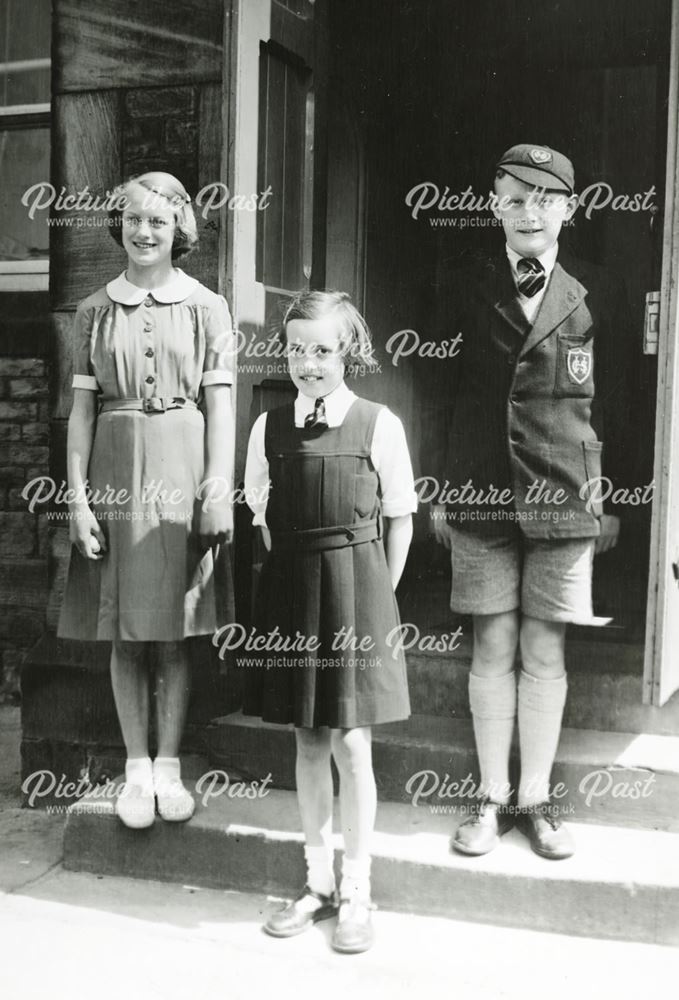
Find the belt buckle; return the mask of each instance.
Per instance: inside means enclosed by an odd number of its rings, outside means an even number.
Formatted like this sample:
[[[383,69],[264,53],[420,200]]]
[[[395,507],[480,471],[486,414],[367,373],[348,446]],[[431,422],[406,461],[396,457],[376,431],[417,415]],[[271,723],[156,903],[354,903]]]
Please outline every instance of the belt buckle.
[[[160,412],[164,412],[166,408],[162,398],[158,397],[152,397],[143,400],[143,410],[145,413]]]

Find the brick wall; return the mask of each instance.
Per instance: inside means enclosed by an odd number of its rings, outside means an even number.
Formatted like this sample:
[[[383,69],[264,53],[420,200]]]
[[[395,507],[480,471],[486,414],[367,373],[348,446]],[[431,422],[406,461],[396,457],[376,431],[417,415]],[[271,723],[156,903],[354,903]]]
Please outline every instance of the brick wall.
[[[18,695],[20,666],[27,651],[43,632],[47,590],[47,520],[45,512],[31,513],[21,491],[31,479],[48,474],[49,455],[48,387],[45,361],[39,358],[0,357],[0,700],[15,699]]]

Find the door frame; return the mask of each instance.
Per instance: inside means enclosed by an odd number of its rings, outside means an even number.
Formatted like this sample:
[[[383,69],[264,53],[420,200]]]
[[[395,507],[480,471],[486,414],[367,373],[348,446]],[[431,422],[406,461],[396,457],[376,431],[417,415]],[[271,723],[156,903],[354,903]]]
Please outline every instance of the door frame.
[[[663,705],[679,686],[679,647],[674,641],[678,633],[673,631],[670,624],[672,588],[677,586],[672,565],[679,551],[679,539],[673,540],[672,535],[679,527],[676,516],[672,517],[673,509],[679,509],[679,480],[673,459],[679,448],[679,430],[674,419],[679,413],[679,0],[672,0],[665,201],[661,293],[658,338],[658,387],[655,432],[654,473],[655,484],[651,531],[643,690],[643,704]]]

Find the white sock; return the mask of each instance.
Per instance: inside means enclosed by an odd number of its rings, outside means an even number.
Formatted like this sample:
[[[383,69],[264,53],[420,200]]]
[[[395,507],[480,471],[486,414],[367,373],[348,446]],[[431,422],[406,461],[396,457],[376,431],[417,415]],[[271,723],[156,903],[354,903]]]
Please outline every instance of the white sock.
[[[342,900],[369,902],[371,897],[370,875],[371,859],[370,855],[356,859],[349,858],[344,854],[342,860],[342,876],[340,886],[340,896]]]
[[[153,787],[153,773],[150,757],[143,757],[141,758],[128,758],[125,765],[125,780],[127,784],[139,786],[145,791],[152,791]]]
[[[556,679],[540,679],[521,671],[518,692],[518,707],[521,772],[518,803],[520,807],[540,804],[549,800],[549,780],[558,744],[567,690],[566,674]]]
[[[307,884],[311,890],[329,897],[335,890],[335,878],[333,866],[333,855],[329,846],[312,847],[305,846],[304,851],[307,868]]]
[[[160,757],[156,757],[153,763],[153,780],[156,788],[168,785],[175,782],[181,782],[181,771],[179,758]]]
[[[516,712],[517,699],[515,674],[513,670],[508,674],[498,677],[482,677],[471,673],[469,677],[469,695],[481,780],[481,792],[489,796],[494,802],[507,803],[511,796],[509,773],[509,762]]]

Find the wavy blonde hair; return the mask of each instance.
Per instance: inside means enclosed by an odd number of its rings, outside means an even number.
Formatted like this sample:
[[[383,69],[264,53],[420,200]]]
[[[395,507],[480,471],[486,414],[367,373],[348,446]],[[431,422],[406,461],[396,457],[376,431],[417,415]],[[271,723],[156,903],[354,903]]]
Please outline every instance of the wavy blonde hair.
[[[172,208],[175,218],[175,230],[172,257],[173,261],[186,256],[194,250],[198,243],[197,226],[189,195],[181,182],[171,174],[160,171],[153,171],[131,177],[127,181],[115,188],[111,195],[111,199],[113,206],[109,212],[110,226],[110,233],[119,245],[123,246],[122,233],[122,216],[129,186],[134,184],[146,189],[150,194],[159,197]]]

